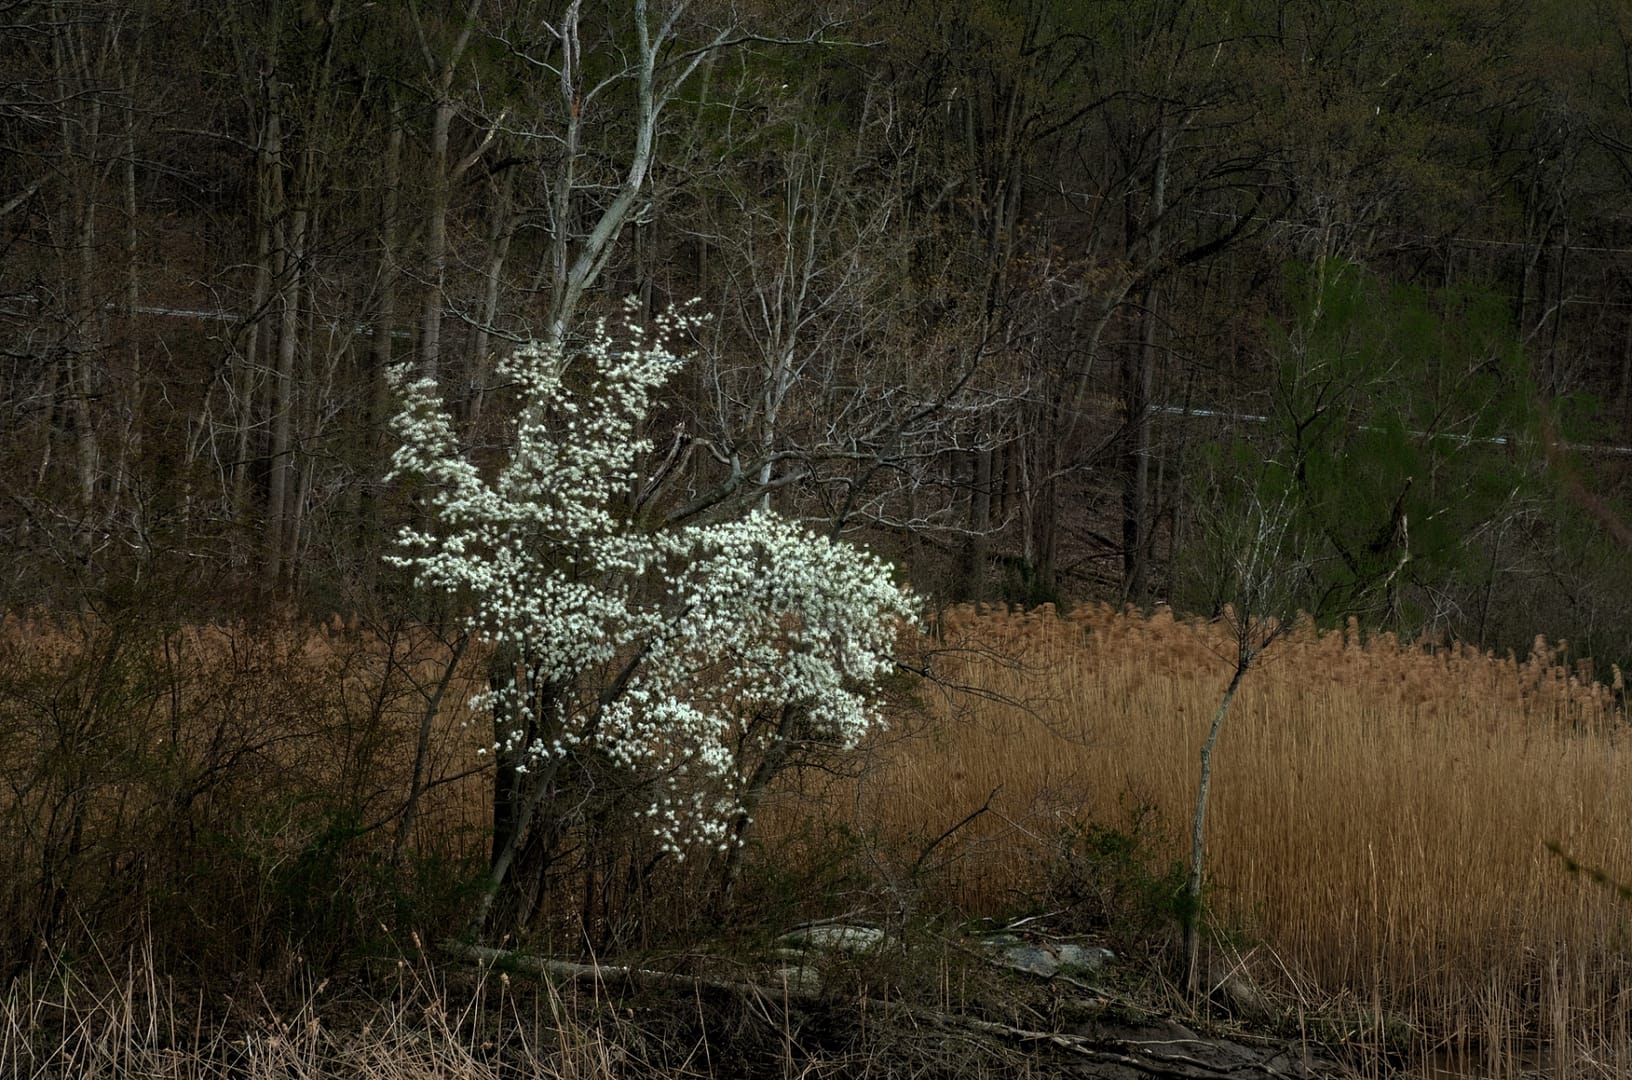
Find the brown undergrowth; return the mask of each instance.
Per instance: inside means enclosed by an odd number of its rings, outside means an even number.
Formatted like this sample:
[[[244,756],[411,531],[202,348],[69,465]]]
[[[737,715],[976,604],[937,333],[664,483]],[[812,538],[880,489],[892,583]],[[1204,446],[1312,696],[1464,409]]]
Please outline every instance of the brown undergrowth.
[[[385,924],[432,917],[428,898],[457,888],[457,862],[480,850],[482,777],[461,706],[482,674],[473,662],[456,668],[419,754],[425,708],[448,672],[449,644],[424,626],[170,626],[137,620],[12,618],[0,624],[0,919],[0,960],[13,975],[48,958],[155,942],[166,970],[253,980],[287,978],[307,962],[349,951]],[[405,812],[416,789],[411,829]]]
[[[647,1035],[614,1011],[598,1007],[594,992],[511,978],[497,972],[445,973],[418,959],[401,958],[366,985],[307,984],[285,1003],[254,996],[233,1003],[225,1017],[157,973],[144,953],[119,971],[83,972],[73,965],[55,964],[14,981],[0,1001],[0,1074],[18,1080],[126,1080],[235,1080],[283,1077],[388,1080],[496,1080],[523,1076],[540,1080],[595,1080],[622,1075],[683,1076],[689,1072],[642,1058],[648,1052],[685,1059],[688,1047],[653,1047]]]

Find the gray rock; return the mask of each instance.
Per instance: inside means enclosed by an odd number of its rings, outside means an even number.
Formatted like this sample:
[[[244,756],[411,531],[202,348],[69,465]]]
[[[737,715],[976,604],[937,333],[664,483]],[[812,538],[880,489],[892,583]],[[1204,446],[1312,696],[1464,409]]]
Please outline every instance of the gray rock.
[[[1214,991],[1214,998],[1221,1001],[1233,1017],[1257,1023],[1266,1023],[1273,1019],[1274,1012],[1263,995],[1252,981],[1243,974],[1232,974],[1217,985]]]
[[[770,981],[773,988],[784,986],[791,990],[797,990],[814,993],[821,990],[821,976],[817,969],[809,965],[793,964],[774,968],[770,973]]]
[[[1056,957],[1043,949],[1031,945],[1017,944],[1002,947],[996,954],[997,961],[1005,967],[1046,978],[1055,975],[1059,970],[1060,966]]]
[[[821,924],[797,929],[782,936],[779,941],[800,949],[812,949],[838,952],[861,953],[874,951],[884,944],[886,936],[884,931],[877,928],[854,924]]]
[[[1218,957],[1212,958],[1208,965],[1208,991],[1213,1001],[1226,1009],[1231,1016],[1254,1023],[1267,1023],[1274,1018],[1275,1011],[1258,986],[1245,962],[1238,955],[1231,964]]]
[[[995,962],[1004,967],[1045,978],[1051,978],[1059,974],[1074,975],[1092,975],[1116,958],[1111,951],[1104,948],[1057,942],[1026,943],[1011,935],[995,935],[983,941]]]

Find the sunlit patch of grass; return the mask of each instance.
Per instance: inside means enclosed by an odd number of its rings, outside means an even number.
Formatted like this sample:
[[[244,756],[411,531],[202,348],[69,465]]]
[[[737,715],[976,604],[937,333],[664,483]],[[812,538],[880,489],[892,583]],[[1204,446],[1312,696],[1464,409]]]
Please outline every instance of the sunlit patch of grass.
[[[1494,1067],[1504,1047],[1545,1046],[1575,1062],[1627,1060],[1628,908],[1612,891],[1568,870],[1547,844],[1621,879],[1632,878],[1632,759],[1616,694],[1543,640],[1524,662],[1460,647],[1430,651],[1351,627],[1342,633],[1302,628],[1273,647],[1245,683],[1227,722],[1215,761],[1208,862],[1215,919],[1245,929],[1272,950],[1282,975],[1349,1007],[1375,1032],[1400,1022]],[[1116,821],[1130,802],[1148,808],[1167,828],[1173,856],[1184,853],[1201,740],[1230,673],[1231,643],[1224,625],[1084,607],[1070,615],[949,612],[929,661],[939,683],[923,693],[931,716],[921,737],[884,742],[860,789],[832,800],[829,813],[865,823],[907,852],[990,799],[990,808],[939,848],[936,887],[950,890],[969,912],[1011,910],[1016,898],[1039,894],[1039,863],[1067,821]]]

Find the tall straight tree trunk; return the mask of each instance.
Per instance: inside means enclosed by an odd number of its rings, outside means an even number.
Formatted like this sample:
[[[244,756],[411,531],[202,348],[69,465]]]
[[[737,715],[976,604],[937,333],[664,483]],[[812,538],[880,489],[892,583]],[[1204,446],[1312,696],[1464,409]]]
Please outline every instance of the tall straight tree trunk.
[[[919,515],[919,483],[915,475],[909,482],[905,494],[905,518],[907,525],[905,532],[905,561],[909,588],[916,592],[924,592],[925,586],[923,544],[917,523]]]
[[[1143,292],[1140,341],[1136,348],[1125,350],[1121,375],[1124,427],[1121,459],[1123,523],[1123,601],[1141,605],[1148,599],[1150,510],[1149,505],[1149,461],[1151,450],[1151,396],[1157,359],[1158,301],[1160,296],[1155,269],[1162,247],[1162,218],[1165,208],[1169,147],[1166,119],[1160,121],[1159,147],[1153,175],[1149,211],[1151,223],[1146,231],[1145,246],[1150,255],[1151,278]]]
[[[992,451],[978,448],[963,455],[967,468],[968,502],[961,556],[961,578],[959,593],[964,601],[977,604],[983,603],[988,599],[987,568],[990,550]]]
[[[1032,512],[1032,524],[1033,534],[1026,586],[1027,599],[1033,601],[1054,593],[1057,587],[1059,514],[1058,509],[1059,492],[1057,447],[1051,447],[1045,451],[1048,468],[1037,486],[1037,493]]]
[[[339,352],[333,331],[327,337],[326,355],[320,365],[317,344],[320,340],[315,313],[309,299],[311,288],[309,272],[303,270],[303,315],[305,347],[299,351],[302,359],[296,381],[294,449],[320,436],[321,405],[333,388]],[[292,592],[299,586],[301,553],[305,532],[305,512],[309,506],[317,462],[315,455],[307,452],[292,452],[291,499],[287,509],[284,542],[285,587]],[[317,231],[316,211],[307,210],[302,222],[302,234],[308,238]],[[307,238],[302,245],[303,256],[311,249],[311,243]]]
[[[432,160],[430,197],[427,211],[424,268],[426,286],[422,304],[420,334],[420,376],[436,378],[440,369],[442,315],[446,303],[445,294],[447,223],[450,183],[448,159],[449,130],[453,114],[453,104],[444,94],[435,102],[430,147]]]
[[[82,512],[88,516],[95,510],[100,460],[100,448],[91,407],[98,389],[94,371],[94,359],[101,351],[101,317],[96,304],[96,199],[93,187],[85,192],[76,239],[78,269],[77,276],[76,346],[73,359],[74,373],[71,383],[75,432],[77,489]]]
[[[241,353],[234,359],[230,380],[233,423],[233,455],[225,478],[234,515],[247,516],[250,506],[249,480],[252,443],[257,422],[256,399],[259,393],[261,356],[267,339],[266,328],[274,274],[274,169],[279,168],[271,153],[278,120],[274,110],[268,117],[256,163],[255,201],[256,258],[250,308]]]
[[[1137,348],[1126,353],[1132,359],[1123,369],[1123,400],[1125,412],[1125,426],[1122,465],[1123,548],[1124,552],[1123,597],[1125,602],[1142,605],[1148,597],[1150,540],[1149,471],[1151,444],[1151,399],[1156,359],[1157,304],[1160,292],[1154,282],[1143,293],[1140,340]]]
[[[493,359],[490,355],[492,331],[499,317],[503,276],[514,232],[511,203],[515,171],[508,168],[495,188],[495,204],[489,226],[487,263],[484,269],[484,289],[482,306],[472,344],[473,384],[468,417],[473,421],[479,418],[484,407],[487,377]]]
[[[275,592],[283,587],[290,512],[294,483],[294,426],[297,410],[295,372],[299,351],[306,237],[309,211],[304,202],[303,178],[297,178],[297,205],[287,211],[287,223],[273,230],[283,234],[276,257],[279,282],[280,322],[271,411],[270,477],[265,535],[266,564],[265,585]],[[305,154],[301,173],[307,172],[311,152]],[[281,168],[277,185],[282,187]]]
[[[144,504],[137,494],[134,478],[135,463],[140,457],[144,427],[142,423],[144,384],[143,359],[137,325],[140,290],[138,204],[136,168],[136,110],[134,105],[138,76],[138,61],[134,51],[125,67],[122,88],[124,120],[121,145],[123,211],[125,219],[123,254],[125,276],[121,308],[127,391],[118,464],[114,472],[116,503],[128,502],[139,539],[148,535]],[[186,482],[185,475],[174,478],[180,485]]]
[[[53,57],[57,96],[64,104],[60,116],[61,153],[68,164],[72,190],[68,202],[73,243],[71,324],[67,329],[66,377],[58,384],[66,387],[74,441],[74,484],[84,536],[88,540],[96,507],[97,483],[100,470],[100,448],[91,406],[98,390],[93,364],[101,351],[101,315],[97,301],[97,220],[102,102],[84,28],[70,22],[65,11],[59,10],[52,24]],[[68,106],[83,95],[81,113]]]
[[[398,236],[401,194],[401,162],[404,139],[404,127],[401,104],[393,98],[381,187],[378,281],[371,340],[366,360],[364,418],[360,441],[362,481],[359,485],[356,544],[363,573],[372,581],[380,539],[379,477],[383,475],[382,440],[387,408],[385,373],[393,362],[400,278]]]
[[[430,194],[426,220],[423,274],[426,285],[420,316],[420,375],[436,378],[440,364],[443,312],[446,306],[447,218],[452,185],[476,158],[476,154],[456,168],[449,164],[451,128],[455,112],[452,86],[473,31],[480,0],[471,0],[460,26],[460,31],[444,56],[432,55],[422,29],[420,34],[426,67],[431,83],[432,107]],[[416,21],[420,17],[416,6],[413,10]]]

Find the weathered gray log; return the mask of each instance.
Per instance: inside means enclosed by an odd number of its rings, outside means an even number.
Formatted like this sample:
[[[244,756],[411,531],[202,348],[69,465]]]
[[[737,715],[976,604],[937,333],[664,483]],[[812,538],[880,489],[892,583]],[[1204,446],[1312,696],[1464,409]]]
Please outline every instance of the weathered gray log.
[[[767,986],[756,983],[617,965],[581,964],[481,946],[445,941],[439,948],[449,956],[476,964],[540,977],[613,983],[619,982],[637,986],[699,988],[814,1003],[820,996],[796,987]]]

